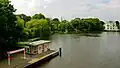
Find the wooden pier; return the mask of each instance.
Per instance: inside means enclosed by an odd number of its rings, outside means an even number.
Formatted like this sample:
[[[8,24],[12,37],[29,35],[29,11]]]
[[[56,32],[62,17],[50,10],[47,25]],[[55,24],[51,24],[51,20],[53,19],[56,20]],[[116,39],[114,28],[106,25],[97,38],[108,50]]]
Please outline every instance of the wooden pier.
[[[56,52],[53,52],[40,58],[36,58],[31,60],[32,61],[29,61],[27,65],[24,66],[24,68],[33,68],[39,66],[44,63],[44,62],[53,58],[59,55],[59,51],[54,51]]]

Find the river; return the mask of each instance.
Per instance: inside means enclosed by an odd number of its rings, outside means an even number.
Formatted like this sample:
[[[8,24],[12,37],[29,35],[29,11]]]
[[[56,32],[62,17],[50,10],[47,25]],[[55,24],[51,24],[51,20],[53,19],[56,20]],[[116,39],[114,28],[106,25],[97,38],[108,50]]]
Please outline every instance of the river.
[[[104,32],[100,34],[93,34],[95,35],[99,35],[97,36],[88,36],[90,35],[85,36],[80,34],[56,34],[52,36],[51,41],[52,39],[51,48],[55,49],[59,47],[61,44],[62,48],[62,56],[60,57],[58,56],[37,68],[120,68],[120,33],[116,32]]]

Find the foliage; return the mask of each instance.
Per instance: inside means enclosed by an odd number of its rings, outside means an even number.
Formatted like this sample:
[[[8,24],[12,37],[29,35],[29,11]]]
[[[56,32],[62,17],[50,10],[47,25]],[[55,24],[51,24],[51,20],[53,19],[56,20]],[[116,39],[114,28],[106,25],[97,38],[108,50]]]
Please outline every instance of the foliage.
[[[23,29],[24,27],[24,25],[25,21],[18,16],[17,17],[17,26],[18,26]]]
[[[55,18],[53,20],[52,19],[50,24],[52,25],[50,25],[51,29],[51,31],[56,32],[75,32],[73,31],[78,32],[86,32],[99,31],[103,31],[104,29],[104,25],[103,27],[104,23],[104,22],[99,20],[98,18],[85,18],[79,19],[81,18],[76,18],[70,21],[70,22],[66,20],[64,20],[60,22],[59,23],[59,19]]]
[[[54,18],[53,21],[55,21],[60,22],[58,18]]]
[[[4,38],[4,41],[9,45],[8,48],[10,46],[11,47],[13,43],[15,43],[16,40],[17,42],[20,34],[17,30],[19,27],[20,26],[16,26],[16,21],[15,23],[16,19],[16,16],[12,13],[16,11],[15,10],[13,6],[13,4],[12,6],[8,0],[0,0],[0,22],[1,20],[0,25],[0,32],[1,30],[0,36],[3,40]]]
[[[4,56],[6,53],[6,51],[13,49],[16,49],[16,42],[20,40],[21,34],[22,29],[20,28],[23,28],[22,24],[18,24],[16,21],[17,19],[15,14],[14,16],[14,11],[15,13],[16,9],[14,9],[13,5],[11,5],[10,1],[6,0],[0,0],[0,32],[1,30],[0,37],[0,50],[1,48],[0,53],[0,57]]]
[[[119,21],[115,21],[118,29],[120,29],[120,26]]]
[[[31,17],[24,14],[19,14],[15,16],[18,16],[26,22],[30,21],[31,19]]]
[[[21,41],[27,38],[27,34],[28,35],[25,31],[25,25],[24,27],[25,21],[23,19],[18,16],[16,16],[17,20],[16,22],[16,26],[20,28],[17,28],[17,32],[21,33],[20,34],[19,39],[19,41]]]
[[[48,21],[45,19],[32,19],[32,20],[27,22],[26,27],[29,31],[28,34],[29,32],[29,37],[32,38],[37,37],[41,37],[41,34],[43,36],[44,34],[45,36],[47,32],[49,32],[48,35],[47,33],[48,36],[49,34],[51,32],[48,31],[50,31],[48,24]]]
[[[58,31],[59,27],[57,26],[61,23],[60,22],[58,18],[55,18],[51,20],[50,23],[51,31],[56,32]]]
[[[41,14],[35,14],[33,17],[32,15],[32,19],[45,19],[45,16],[44,15],[40,13]]]

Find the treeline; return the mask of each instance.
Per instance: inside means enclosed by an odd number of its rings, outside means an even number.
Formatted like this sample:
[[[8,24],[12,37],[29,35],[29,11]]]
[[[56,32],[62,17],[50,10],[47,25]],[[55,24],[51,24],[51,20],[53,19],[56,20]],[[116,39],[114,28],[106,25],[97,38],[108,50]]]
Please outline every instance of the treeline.
[[[104,25],[103,27],[104,22],[99,20],[98,18],[76,18],[70,21],[65,20],[61,20],[61,21],[57,18],[53,18],[53,19],[45,17],[44,15],[40,13],[41,14],[36,14],[31,17],[24,14],[22,14],[16,15],[17,19],[17,23],[19,24],[19,27],[21,27],[23,31],[23,33],[25,37],[22,38],[31,38],[42,37],[40,38],[45,37],[51,35],[53,33],[69,33],[76,32],[74,33],[85,32],[90,32],[99,31],[103,31],[104,29]]]
[[[45,17],[44,15],[40,13],[41,14],[36,14],[33,16],[28,16],[24,14],[20,14],[16,15],[13,13],[17,10],[15,8],[14,10],[13,4],[12,6],[9,0],[0,0],[0,33],[1,31],[0,36],[0,58],[4,57],[5,56],[7,51],[16,49],[17,47],[17,42],[26,40],[32,38],[40,37],[41,39],[45,39],[45,37],[47,37],[54,33],[60,33],[58,32],[62,33],[77,32],[88,32],[97,31],[101,31],[105,28],[103,26],[104,22],[101,21],[97,18],[76,18],[70,21],[64,20],[61,21],[57,18],[52,19],[50,18]]]

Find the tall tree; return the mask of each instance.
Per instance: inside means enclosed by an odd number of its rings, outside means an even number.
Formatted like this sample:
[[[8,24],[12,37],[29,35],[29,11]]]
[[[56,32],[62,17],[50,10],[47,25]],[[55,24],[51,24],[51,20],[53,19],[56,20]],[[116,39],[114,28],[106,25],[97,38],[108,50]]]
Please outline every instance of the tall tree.
[[[120,26],[119,23],[120,25],[119,21],[115,21],[118,28],[119,30]]]
[[[60,22],[58,18],[54,18],[53,21],[57,21]]]
[[[16,15],[18,16],[26,22],[30,21],[31,17],[24,14],[20,14]]]
[[[29,28],[29,36],[32,38],[38,37],[42,37],[46,35],[49,35],[50,31],[50,29],[48,25],[48,21],[45,19],[39,19],[41,20],[37,19],[32,19],[32,20],[27,22],[26,27],[28,30]]]
[[[102,25],[106,24],[102,21],[100,21]]]
[[[36,14],[32,16],[32,19],[45,19],[45,16],[44,15],[40,13],[41,14]]]
[[[0,44],[0,50],[1,48],[0,53],[1,53],[0,56],[1,57],[5,56],[3,55],[7,53],[5,52],[8,50],[14,49],[16,46],[15,47],[17,40],[18,42],[20,33],[19,31],[18,33],[17,29],[20,27],[16,26],[16,22],[14,22],[18,19],[16,19],[16,15],[14,15],[14,11],[15,13],[16,9],[14,9],[13,5],[11,5],[10,1],[6,0],[0,0],[0,32],[1,30],[0,37],[0,41],[1,39]]]

